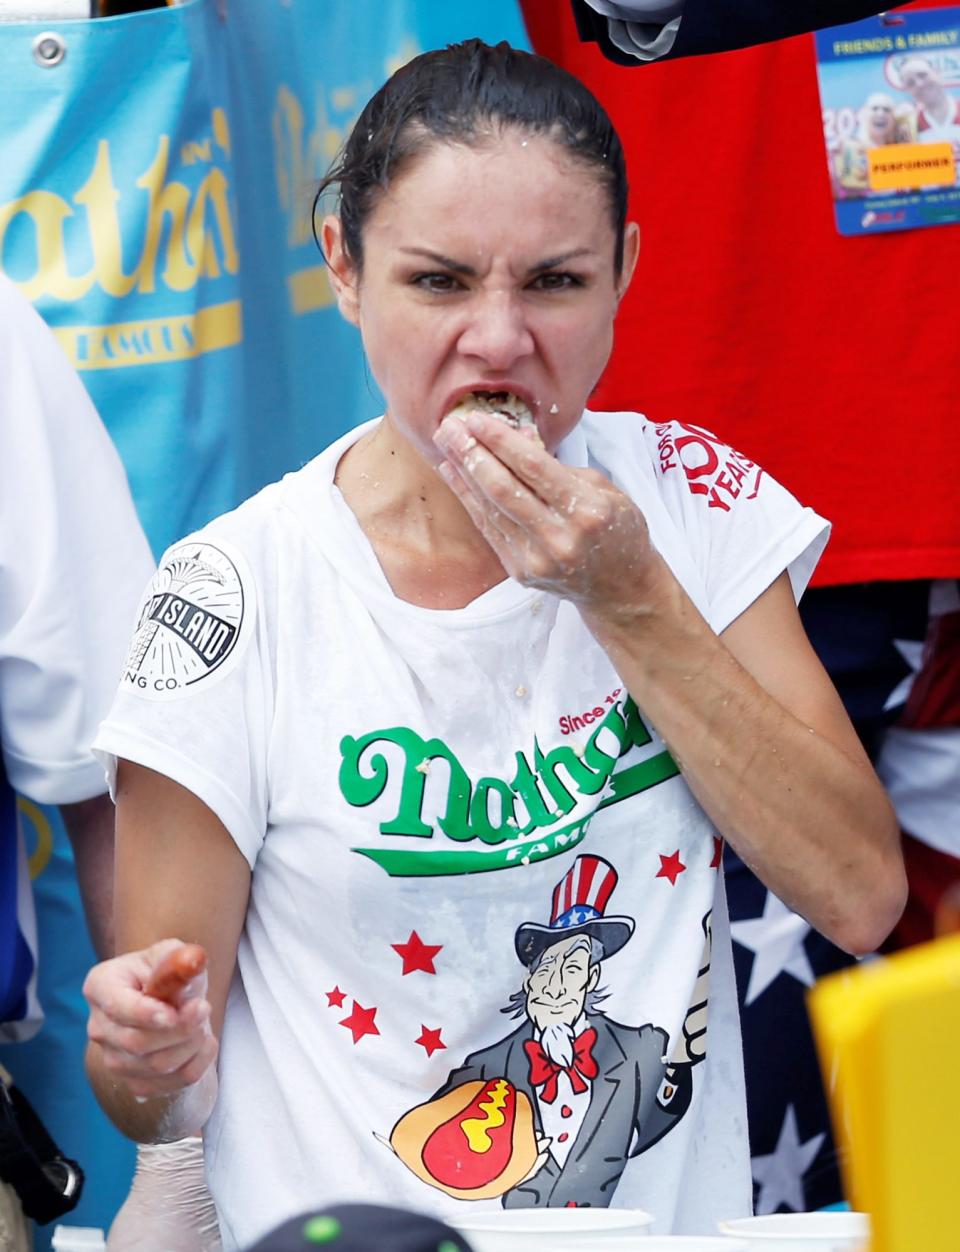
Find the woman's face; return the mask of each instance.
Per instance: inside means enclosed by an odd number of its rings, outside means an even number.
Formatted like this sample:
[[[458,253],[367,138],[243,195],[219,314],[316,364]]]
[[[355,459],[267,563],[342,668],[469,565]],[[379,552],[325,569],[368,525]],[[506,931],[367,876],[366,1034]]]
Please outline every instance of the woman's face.
[[[893,134],[895,121],[894,112],[894,103],[890,98],[880,95],[874,95],[867,100],[867,121],[871,137],[880,142],[888,142]]]
[[[636,258],[636,228],[629,228],[622,275],[614,274],[615,237],[607,191],[591,167],[572,160],[554,141],[508,129],[479,147],[435,142],[397,176],[366,219],[362,277],[343,254],[338,218],[325,219],[322,237],[342,313],[360,328],[370,366],[386,398],[389,421],[432,463],[441,459],[431,439],[444,416],[470,391],[513,392],[528,404],[546,446],[552,450],[574,425],[610,354],[615,311]]]

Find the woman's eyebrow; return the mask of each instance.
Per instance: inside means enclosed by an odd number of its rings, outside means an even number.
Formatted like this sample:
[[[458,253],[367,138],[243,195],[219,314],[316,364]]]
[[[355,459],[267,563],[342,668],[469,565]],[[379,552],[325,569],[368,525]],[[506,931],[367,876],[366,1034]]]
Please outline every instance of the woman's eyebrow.
[[[476,277],[477,271],[474,267],[424,248],[414,247],[403,247],[399,250],[405,254],[421,257],[455,273],[468,277]],[[577,258],[592,254],[592,249],[583,247],[539,261],[527,271],[528,275],[536,275],[559,267]]]
[[[414,247],[404,247],[399,250],[406,254],[422,257],[429,260],[443,268],[465,276],[472,277],[476,276],[477,271],[471,266],[426,249]]]
[[[548,258],[531,267],[528,273],[537,274],[560,267],[572,260],[584,256],[592,254],[592,249],[582,247],[560,255]]]

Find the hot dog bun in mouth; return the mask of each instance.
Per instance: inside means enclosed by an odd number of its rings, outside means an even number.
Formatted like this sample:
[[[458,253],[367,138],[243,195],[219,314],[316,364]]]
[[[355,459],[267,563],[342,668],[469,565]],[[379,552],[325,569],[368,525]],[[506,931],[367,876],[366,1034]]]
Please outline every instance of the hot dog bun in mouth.
[[[528,404],[515,394],[507,391],[472,391],[465,394],[447,415],[464,421],[470,412],[480,411],[499,418],[514,429],[530,428],[536,431],[536,424]]]

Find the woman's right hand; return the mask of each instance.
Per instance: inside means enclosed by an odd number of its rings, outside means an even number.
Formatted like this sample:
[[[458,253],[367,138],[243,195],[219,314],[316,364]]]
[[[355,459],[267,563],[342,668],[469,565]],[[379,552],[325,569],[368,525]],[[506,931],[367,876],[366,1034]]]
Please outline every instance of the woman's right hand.
[[[102,1066],[113,1082],[127,1089],[138,1101],[174,1096],[197,1083],[215,1062],[219,1046],[210,1023],[211,1006],[207,998],[207,972],[205,968],[178,991],[172,992],[173,1004],[148,994],[151,978],[163,960],[186,946],[180,940],[168,939],[95,965],[88,975],[82,991],[90,1006],[88,1037],[100,1048]]]

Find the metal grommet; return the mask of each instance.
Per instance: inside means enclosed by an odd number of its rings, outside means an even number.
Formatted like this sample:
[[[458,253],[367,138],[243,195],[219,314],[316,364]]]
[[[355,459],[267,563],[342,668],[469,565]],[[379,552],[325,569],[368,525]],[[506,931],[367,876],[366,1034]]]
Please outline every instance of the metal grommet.
[[[43,68],[52,68],[58,65],[64,60],[66,53],[66,43],[60,35],[54,32],[42,32],[34,38],[32,46],[34,60]]]

